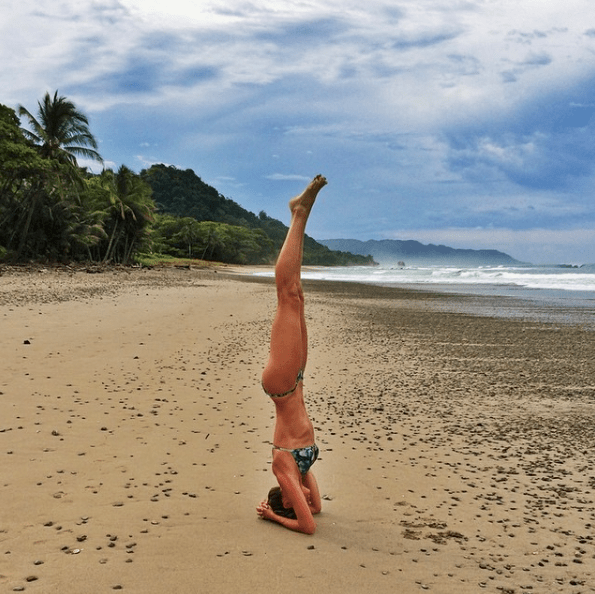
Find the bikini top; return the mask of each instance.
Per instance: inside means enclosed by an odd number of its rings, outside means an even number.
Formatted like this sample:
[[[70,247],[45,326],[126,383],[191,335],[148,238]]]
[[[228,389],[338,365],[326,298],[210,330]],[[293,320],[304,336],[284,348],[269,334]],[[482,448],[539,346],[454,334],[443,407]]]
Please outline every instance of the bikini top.
[[[268,392],[262,385],[263,390],[269,397],[274,398],[281,398],[289,395],[293,393],[296,389],[298,385],[303,379],[303,372],[301,369],[298,373],[296,381],[294,387],[284,393],[280,394],[272,394]]]

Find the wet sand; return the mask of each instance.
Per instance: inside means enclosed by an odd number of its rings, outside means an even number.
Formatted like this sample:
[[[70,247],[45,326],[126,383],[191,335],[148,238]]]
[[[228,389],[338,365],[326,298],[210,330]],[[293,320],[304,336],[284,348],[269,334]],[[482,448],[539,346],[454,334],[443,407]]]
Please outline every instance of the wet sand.
[[[459,297],[337,283],[305,282],[310,348],[305,389],[322,454],[314,469],[325,501],[315,536],[297,534],[257,518],[254,507],[274,482],[269,466],[274,407],[258,387],[275,303],[271,279],[245,277],[225,268],[218,270],[52,271],[6,271],[0,278],[0,470],[0,591],[91,593],[118,591],[148,593],[323,591],[327,592],[578,593],[595,591],[595,333],[579,326],[481,317],[447,311]]]

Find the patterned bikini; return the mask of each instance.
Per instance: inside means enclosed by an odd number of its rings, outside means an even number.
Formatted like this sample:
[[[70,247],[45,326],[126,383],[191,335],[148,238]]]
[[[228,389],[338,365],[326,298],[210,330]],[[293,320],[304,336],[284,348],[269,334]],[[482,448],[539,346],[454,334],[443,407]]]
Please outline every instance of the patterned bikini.
[[[305,475],[317,459],[319,454],[319,447],[314,443],[313,445],[294,449],[289,449],[273,445],[273,450],[288,452],[292,455],[297,465],[301,475]]]
[[[303,372],[301,369],[298,373],[296,381],[294,387],[287,391],[281,394],[273,394],[268,392],[265,388],[263,384],[261,383],[263,390],[268,397],[275,398],[281,398],[287,396],[291,394],[296,390],[298,385],[303,379]]]

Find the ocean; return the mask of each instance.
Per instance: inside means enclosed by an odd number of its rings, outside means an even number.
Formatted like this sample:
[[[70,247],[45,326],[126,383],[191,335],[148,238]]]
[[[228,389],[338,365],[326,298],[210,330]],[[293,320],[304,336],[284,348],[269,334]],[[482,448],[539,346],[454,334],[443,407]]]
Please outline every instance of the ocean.
[[[350,282],[472,296],[477,298],[442,303],[440,308],[481,315],[528,319],[558,323],[580,324],[590,329],[595,329],[595,266],[577,268],[551,266],[487,267],[406,266],[402,267],[377,266],[373,267],[305,267],[302,271],[302,279]],[[270,272],[258,272],[264,276],[272,276]]]

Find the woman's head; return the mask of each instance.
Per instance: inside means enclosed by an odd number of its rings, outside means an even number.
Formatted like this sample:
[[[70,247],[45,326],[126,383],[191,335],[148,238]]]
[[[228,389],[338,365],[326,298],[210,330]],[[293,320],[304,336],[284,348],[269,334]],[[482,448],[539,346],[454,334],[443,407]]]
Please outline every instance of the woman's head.
[[[274,486],[276,487],[271,488],[268,494],[267,500],[270,507],[274,513],[280,516],[285,517],[292,519],[296,519],[296,515],[293,508],[289,507],[289,508],[284,507],[281,489],[279,486]]]

